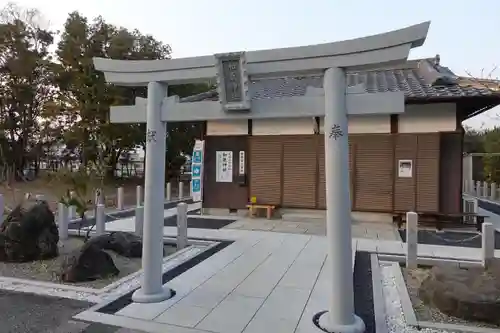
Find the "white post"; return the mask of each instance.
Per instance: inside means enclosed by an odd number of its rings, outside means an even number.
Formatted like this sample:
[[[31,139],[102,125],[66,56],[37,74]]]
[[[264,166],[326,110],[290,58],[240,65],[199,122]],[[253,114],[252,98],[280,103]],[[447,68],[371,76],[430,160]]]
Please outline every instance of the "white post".
[[[136,188],[136,207],[138,207],[142,205],[142,188],[139,184]]]
[[[70,205],[68,208],[68,220],[70,221],[76,219],[77,216],[76,211],[76,206]],[[71,191],[69,194],[70,198],[75,198],[76,194],[74,191]]]
[[[69,223],[68,214],[68,208],[65,204],[61,203],[58,203],[58,228],[59,240],[62,241],[68,239],[68,221]]]
[[[481,256],[483,267],[487,268],[490,266],[491,262],[494,258],[495,244],[495,235],[494,237],[495,230],[492,224],[493,223],[485,222],[482,225],[482,243]]]
[[[342,332],[359,333],[364,332],[365,326],[361,318],[354,314],[352,254],[349,164],[348,129],[346,98],[346,81],[344,69],[336,68],[330,68],[325,71],[324,80],[325,102],[325,154],[327,238],[328,246],[327,267],[329,274],[329,296],[330,300],[328,312],[320,317],[320,326],[329,332]]]
[[[166,200],[167,202],[171,201],[171,184],[169,181],[166,185]]]
[[[465,181],[467,185],[466,193],[472,193],[473,181],[472,176],[473,178],[473,159],[472,155],[467,155],[463,157],[463,178]]]
[[[473,204],[473,213],[478,214],[479,212],[478,200],[476,198],[472,198]]]
[[[492,201],[496,200],[497,188],[496,183],[494,182],[492,183],[491,183],[490,200],[492,200]]]
[[[96,235],[103,235],[105,232],[105,222],[106,224],[105,217],[105,206],[101,204],[98,204],[96,208],[96,215],[95,219],[96,225]]]
[[[183,182],[181,181],[179,181],[178,188],[178,196],[179,200],[182,200],[184,196],[184,195],[183,191],[184,193]]]
[[[145,178],[144,220],[142,262],[143,274],[141,288],[134,292],[132,298],[134,302],[145,303],[161,302],[171,296],[170,288],[164,288],[162,281],[163,237],[164,202],[166,134],[166,122],[161,122],[161,105],[166,93],[166,86],[156,82],[149,82],[148,89],[146,119],[147,120],[146,145]]]
[[[407,212],[406,217],[406,267],[410,269],[417,268],[417,261],[418,255],[417,257],[418,237],[418,214],[414,212]]]
[[[180,250],[186,247],[187,247],[188,243],[187,226],[187,204],[185,203],[179,203],[177,206],[177,249]]]
[[[4,220],[3,216],[5,211],[5,204],[3,194],[0,193],[0,227],[3,223],[3,219]]]
[[[103,199],[104,197],[101,189],[97,189],[95,193],[95,196],[94,203],[96,206],[96,208],[98,204],[104,204],[104,200]]]
[[[119,187],[117,190],[117,209],[119,210],[123,210],[124,208],[124,191],[123,187]]]
[[[143,235],[144,215],[144,207],[142,206],[137,206],[135,210],[135,234],[138,236],[142,237]]]
[[[480,181],[476,181],[476,192],[475,192],[477,197],[481,197],[482,192],[481,187],[481,183]]]

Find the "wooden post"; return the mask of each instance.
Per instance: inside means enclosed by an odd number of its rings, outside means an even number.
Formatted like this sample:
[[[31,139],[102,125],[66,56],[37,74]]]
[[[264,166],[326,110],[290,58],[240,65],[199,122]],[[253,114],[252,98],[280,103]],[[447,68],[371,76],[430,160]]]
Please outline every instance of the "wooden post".
[[[183,182],[181,181],[179,181],[178,188],[178,199],[181,200],[183,199],[184,195]]]
[[[99,235],[103,235],[105,232],[105,225],[106,221],[105,216],[105,206],[101,204],[97,205],[95,221],[96,221],[96,234]]]
[[[139,184],[136,188],[136,207],[138,207],[142,205],[142,188]]]
[[[482,242],[481,255],[482,263],[484,268],[488,268],[491,264],[492,260],[494,259],[495,243],[495,230],[492,224],[493,223],[485,222],[482,225]]]
[[[177,247],[178,250],[185,248],[188,244],[187,225],[187,204],[185,203],[179,203],[177,206]]]
[[[119,187],[117,190],[117,209],[119,210],[123,210],[124,208],[124,191],[123,187]]]
[[[417,268],[417,262],[418,254],[417,256],[418,238],[418,214],[414,212],[407,212],[406,217],[406,267],[410,269]]]
[[[59,240],[62,241],[68,239],[68,224],[69,220],[68,211],[68,207],[63,203],[59,203],[58,206],[58,218],[57,220],[58,224],[58,228]]]
[[[171,201],[171,184],[169,181],[166,185],[166,200],[167,202]]]
[[[142,206],[137,206],[135,210],[135,234],[138,236],[142,237],[143,235],[144,214],[144,207]]]

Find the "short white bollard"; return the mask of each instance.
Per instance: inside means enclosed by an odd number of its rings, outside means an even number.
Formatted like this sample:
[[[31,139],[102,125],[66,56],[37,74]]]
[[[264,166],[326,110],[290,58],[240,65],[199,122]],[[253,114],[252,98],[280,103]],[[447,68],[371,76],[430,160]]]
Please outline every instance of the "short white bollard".
[[[62,241],[68,239],[68,226],[69,222],[68,215],[68,207],[63,203],[58,203],[58,228],[59,240]]]
[[[68,217],[69,221],[71,221],[77,218],[76,214],[77,215],[76,211],[76,207],[74,206],[69,206],[68,209]]]
[[[136,207],[138,207],[142,205],[142,186],[138,185],[136,188]]]
[[[475,191],[476,189],[475,193],[477,197],[481,197],[482,191],[481,187],[481,183],[482,182],[478,181],[476,183]]]
[[[418,214],[414,212],[407,212],[406,217],[406,267],[410,269],[417,268],[417,261],[418,231]]]
[[[497,188],[497,187],[496,183],[492,182],[494,183],[491,183],[491,189],[490,196],[490,200],[496,200]]]
[[[101,189],[97,189],[95,193],[94,205],[95,203],[96,207],[98,204],[104,204],[104,196]]]
[[[182,181],[180,181],[178,185],[178,199],[181,200],[184,198],[184,185]]]
[[[106,221],[105,216],[105,206],[101,204],[98,204],[96,210],[96,215],[95,219],[96,227],[96,235],[103,235],[105,232],[105,225]]]
[[[135,234],[138,236],[142,237],[143,235],[144,214],[144,207],[142,206],[137,206],[135,210]]]
[[[169,181],[166,185],[166,200],[167,202],[171,201],[171,184]]]
[[[117,209],[119,210],[123,210],[124,208],[124,191],[123,187],[119,187],[117,190]]]
[[[76,206],[74,206],[70,205],[68,208],[68,217],[69,221],[75,220],[77,216],[76,211]],[[73,191],[72,190],[69,194],[69,195],[71,199],[76,197],[76,193]]]
[[[26,194],[25,192],[24,199],[25,200],[29,200],[31,197],[31,193],[27,192]]]
[[[187,204],[185,203],[179,203],[177,206],[177,249],[179,250],[184,248],[187,247],[188,243],[187,226]]]
[[[5,207],[4,198],[2,194],[0,194],[0,227],[3,223],[3,216],[5,209]]]
[[[481,255],[483,267],[488,268],[491,264],[494,258],[495,244],[495,230],[492,224],[493,223],[485,222],[482,225],[482,244]]]

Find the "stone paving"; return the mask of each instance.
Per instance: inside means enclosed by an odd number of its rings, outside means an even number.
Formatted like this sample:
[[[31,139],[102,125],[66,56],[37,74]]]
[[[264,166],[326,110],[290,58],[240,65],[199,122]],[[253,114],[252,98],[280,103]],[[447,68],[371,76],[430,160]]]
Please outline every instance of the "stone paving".
[[[229,229],[269,231],[285,233],[321,235],[326,235],[326,222],[322,220],[303,222],[295,222],[278,219],[269,220],[261,218],[242,218],[225,227]],[[352,237],[357,238],[362,238],[388,240],[400,240],[397,229],[392,223],[374,222],[367,222],[353,221],[352,230]]]
[[[326,237],[295,232],[294,228],[308,229],[305,224],[252,219],[235,221],[235,226],[218,230],[200,229],[188,229],[188,235],[193,238],[234,240],[232,244],[196,266],[173,279],[166,284],[177,292],[174,298],[155,304],[132,303],[114,314],[99,313],[88,310],[76,315],[76,319],[150,332],[197,333],[216,332],[221,333],[288,332],[302,333],[317,332],[311,321],[312,314],[328,308],[328,279],[324,264],[326,256]],[[392,226],[384,224],[354,223],[353,232],[362,237],[353,237],[353,250],[371,252],[388,255],[403,255],[406,249],[400,240],[391,240]],[[479,261],[481,253],[480,249],[445,246],[419,245],[418,250],[419,257],[427,257]],[[121,220],[107,224],[107,230],[133,230],[133,220]],[[164,227],[164,236],[175,236],[176,227]],[[246,230],[252,228],[262,227],[270,230]],[[277,232],[285,227],[288,233]],[[496,256],[500,258],[500,251],[496,251]]]

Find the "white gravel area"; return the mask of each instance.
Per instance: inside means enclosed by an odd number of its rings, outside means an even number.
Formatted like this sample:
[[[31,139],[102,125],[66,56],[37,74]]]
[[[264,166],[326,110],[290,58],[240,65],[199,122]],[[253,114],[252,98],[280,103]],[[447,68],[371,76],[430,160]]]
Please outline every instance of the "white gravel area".
[[[381,263],[380,268],[382,279],[383,292],[385,301],[386,319],[389,332],[394,333],[451,333],[454,331],[425,328],[419,329],[407,325],[404,315],[401,303],[401,299],[397,287],[395,277],[396,269],[400,269],[390,264],[385,264]]]

